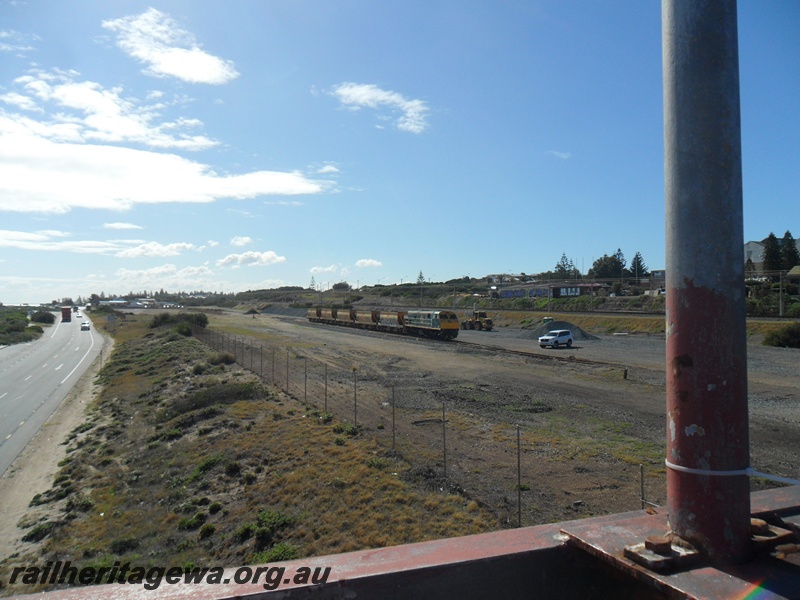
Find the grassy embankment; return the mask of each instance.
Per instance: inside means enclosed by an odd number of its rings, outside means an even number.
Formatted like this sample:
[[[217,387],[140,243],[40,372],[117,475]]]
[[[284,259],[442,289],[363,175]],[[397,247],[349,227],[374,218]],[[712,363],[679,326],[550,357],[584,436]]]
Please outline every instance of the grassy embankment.
[[[137,566],[239,565],[391,545],[496,530],[497,520],[474,501],[461,496],[430,492],[416,487],[405,478],[410,466],[384,449],[362,431],[343,424],[303,403],[266,388],[251,374],[232,364],[230,355],[213,352],[193,338],[178,334],[169,324],[151,330],[148,315],[116,319],[115,352],[98,377],[103,387],[88,414],[88,419],[66,439],[67,453],[51,489],[32,499],[30,513],[18,524],[32,544],[29,554],[13,556],[0,565],[0,583],[15,565],[43,564],[48,560],[71,560],[74,566],[111,566],[117,560]],[[37,590],[27,586],[4,593],[30,593]]]
[[[513,312],[505,312],[491,313],[498,327],[512,327],[533,328],[541,326],[543,318],[550,317],[558,321],[566,321],[574,324],[590,334],[605,334],[622,333],[663,335],[665,331],[665,317],[648,315],[629,315],[599,314],[595,315],[583,313],[531,312],[525,311]],[[748,319],[746,325],[747,336],[763,336],[770,332],[781,330],[787,326],[786,321]]]

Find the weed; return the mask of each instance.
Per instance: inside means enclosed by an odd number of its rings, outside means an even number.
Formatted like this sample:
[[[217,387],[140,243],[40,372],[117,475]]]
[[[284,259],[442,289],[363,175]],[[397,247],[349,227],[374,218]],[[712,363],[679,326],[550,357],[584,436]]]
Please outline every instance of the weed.
[[[139,545],[139,541],[135,538],[120,538],[111,542],[110,549],[112,553],[119,556],[136,549]]]
[[[49,522],[42,523],[34,527],[22,537],[22,540],[28,542],[36,542],[41,540],[48,536],[53,531],[57,524],[56,522],[48,521]]]
[[[184,518],[180,519],[177,526],[179,530],[193,530],[198,528],[205,523],[207,519],[207,515],[202,512],[197,512],[193,517],[189,518]]]
[[[235,364],[237,358],[232,353],[226,352],[219,352],[210,357],[207,361],[212,365],[218,365],[223,364],[228,365]]]
[[[204,460],[199,464],[195,468],[189,476],[187,482],[191,483],[200,479],[209,471],[218,465],[223,463],[225,460],[223,456],[219,455],[214,455]]]
[[[266,564],[281,561],[297,559],[299,555],[299,550],[294,546],[286,542],[282,542],[267,550],[254,554],[249,564]]]
[[[209,523],[205,523],[200,527],[199,534],[200,539],[205,539],[212,536],[216,530],[216,525]]]
[[[224,470],[225,474],[231,477],[235,477],[239,475],[242,469],[241,465],[237,462],[233,461],[230,461],[225,464]]]

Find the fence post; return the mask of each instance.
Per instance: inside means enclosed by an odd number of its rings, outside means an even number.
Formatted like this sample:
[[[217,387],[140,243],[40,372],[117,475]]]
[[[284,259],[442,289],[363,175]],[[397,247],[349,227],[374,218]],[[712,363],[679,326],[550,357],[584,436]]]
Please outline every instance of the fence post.
[[[357,426],[357,374],[356,367],[353,367],[353,375],[354,397],[354,426]]]
[[[644,483],[644,468],[643,464],[640,464],[640,488],[641,508],[644,509],[646,508],[645,492]]]
[[[394,452],[396,448],[396,439],[395,416],[395,387],[393,384],[392,389],[392,451]]]
[[[304,403],[307,403],[307,384],[308,378],[307,357],[305,356],[303,357],[304,361]]]
[[[329,364],[325,363],[324,387],[324,411],[327,415],[328,409],[327,405],[328,389],[328,365]]]
[[[288,348],[287,347],[286,370],[286,393],[290,395],[290,379],[289,366],[290,352]]]
[[[446,425],[445,404],[445,400],[442,403],[442,438],[443,460],[443,468],[444,478],[447,479],[447,464],[446,441]]]

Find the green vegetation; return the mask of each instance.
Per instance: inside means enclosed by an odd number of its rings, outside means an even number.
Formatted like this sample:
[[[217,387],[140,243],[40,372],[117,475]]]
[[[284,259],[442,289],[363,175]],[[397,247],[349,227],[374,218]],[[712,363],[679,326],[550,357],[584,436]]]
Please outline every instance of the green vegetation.
[[[42,327],[38,325],[29,325],[27,315],[24,310],[0,307],[0,345],[8,345],[32,341],[39,338],[43,333]]]
[[[795,322],[785,326],[778,330],[769,332],[765,337],[763,343],[764,345],[787,348],[800,348],[800,322]]]
[[[31,513],[20,521],[28,540],[41,542],[33,553],[16,555],[0,563],[0,581],[6,581],[13,566],[44,563],[49,560],[70,560],[75,567],[112,565],[116,560],[152,564],[252,564],[484,532],[497,528],[497,518],[466,497],[427,490],[401,477],[411,467],[359,430],[318,411],[311,419],[311,407],[265,388],[253,374],[224,362],[212,363],[216,354],[194,338],[173,334],[171,321],[151,329],[149,315],[126,316],[115,323],[115,351],[96,379],[103,386],[84,424],[74,429],[66,443],[68,458],[62,462],[51,488],[32,500]],[[24,593],[41,591],[38,586],[25,586]],[[196,364],[207,365],[200,373],[194,369]],[[334,440],[347,439],[340,447]]]
[[[52,312],[46,311],[37,311],[31,315],[31,321],[35,323],[54,324],[56,320],[55,316]]]

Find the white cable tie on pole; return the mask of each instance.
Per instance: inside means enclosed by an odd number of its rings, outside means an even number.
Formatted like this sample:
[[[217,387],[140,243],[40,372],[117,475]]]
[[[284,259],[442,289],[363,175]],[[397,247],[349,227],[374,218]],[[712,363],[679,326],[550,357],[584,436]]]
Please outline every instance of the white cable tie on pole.
[[[791,479],[768,474],[760,472],[750,467],[744,469],[723,471],[702,469],[696,469],[675,464],[666,459],[664,460],[667,467],[676,471],[697,475],[714,476],[740,476],[744,475],[757,477],[777,482],[793,485],[800,485],[800,480]]]

